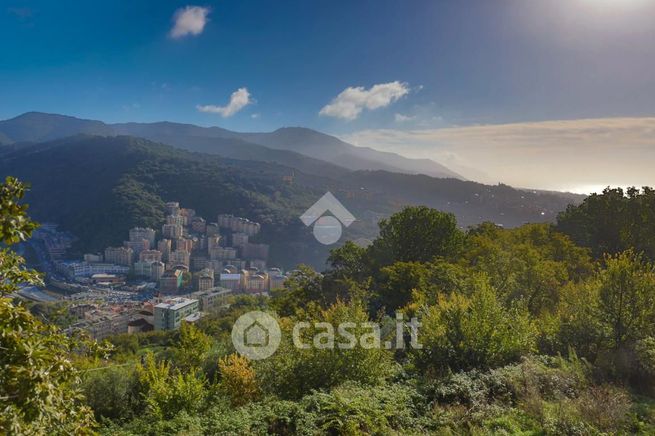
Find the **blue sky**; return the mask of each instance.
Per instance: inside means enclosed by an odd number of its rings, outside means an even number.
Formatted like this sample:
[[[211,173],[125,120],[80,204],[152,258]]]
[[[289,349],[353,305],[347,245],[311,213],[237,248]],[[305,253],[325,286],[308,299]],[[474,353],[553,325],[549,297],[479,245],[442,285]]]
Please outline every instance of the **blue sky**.
[[[653,0],[589,0],[339,1],[305,0],[279,1],[224,0],[195,3],[172,1],[5,1],[0,8],[0,120],[31,110],[61,113],[111,122],[166,120],[220,126],[235,130],[260,131],[295,125],[311,127],[376,147],[364,133],[389,129],[398,132],[472,126],[587,119],[651,117],[655,114],[655,4]],[[457,152],[457,145],[411,143],[406,150],[395,150],[396,145],[382,142],[378,148],[443,159]],[[199,29],[172,35],[177,11],[188,6],[203,8],[206,18]],[[320,112],[349,87],[353,88],[357,115],[339,118],[337,110]],[[247,88],[246,105],[238,110],[224,110],[232,94]],[[474,158],[467,157],[452,165],[479,166]],[[370,93],[373,86],[394,84],[377,94]],[[216,107],[213,112],[201,112],[198,106]]]

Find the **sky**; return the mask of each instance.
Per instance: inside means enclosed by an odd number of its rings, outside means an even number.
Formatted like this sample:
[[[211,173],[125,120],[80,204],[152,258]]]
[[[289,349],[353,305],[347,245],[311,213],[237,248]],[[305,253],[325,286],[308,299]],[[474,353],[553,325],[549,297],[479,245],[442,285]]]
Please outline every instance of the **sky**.
[[[29,111],[53,112],[110,122],[167,120],[246,131],[269,131],[285,126],[304,126],[332,134],[357,145],[437,160],[473,180],[524,187],[584,192],[608,185],[655,185],[655,48],[655,0],[418,0],[280,1],[225,0],[196,3],[173,1],[7,1],[0,3],[0,120]]]

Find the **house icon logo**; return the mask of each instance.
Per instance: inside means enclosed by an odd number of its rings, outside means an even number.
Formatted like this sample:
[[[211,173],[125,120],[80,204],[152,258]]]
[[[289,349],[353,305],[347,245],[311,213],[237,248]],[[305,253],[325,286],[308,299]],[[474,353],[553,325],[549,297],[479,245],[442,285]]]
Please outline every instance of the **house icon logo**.
[[[281,332],[278,324],[275,318],[265,312],[257,311],[252,311],[244,314],[238,318],[233,327],[231,336],[235,348],[238,353],[252,360],[260,360],[271,356],[277,349],[281,340]]]
[[[307,226],[314,225],[313,230],[314,236],[319,243],[326,245],[330,245],[336,243],[340,238],[342,234],[343,226],[347,227],[351,225],[356,219],[331,192],[328,192],[315,203],[300,216],[301,221]],[[332,215],[324,216],[329,211]]]
[[[265,347],[269,345],[270,341],[270,336],[268,331],[260,322],[256,320],[244,330],[244,344],[249,347]]]

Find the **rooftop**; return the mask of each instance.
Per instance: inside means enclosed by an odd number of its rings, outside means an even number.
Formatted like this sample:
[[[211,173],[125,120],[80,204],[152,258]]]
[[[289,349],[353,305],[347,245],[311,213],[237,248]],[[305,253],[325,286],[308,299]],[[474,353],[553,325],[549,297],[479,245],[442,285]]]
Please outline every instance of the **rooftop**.
[[[175,310],[182,308],[190,304],[197,302],[197,300],[180,297],[176,298],[169,299],[156,305],[155,308]]]

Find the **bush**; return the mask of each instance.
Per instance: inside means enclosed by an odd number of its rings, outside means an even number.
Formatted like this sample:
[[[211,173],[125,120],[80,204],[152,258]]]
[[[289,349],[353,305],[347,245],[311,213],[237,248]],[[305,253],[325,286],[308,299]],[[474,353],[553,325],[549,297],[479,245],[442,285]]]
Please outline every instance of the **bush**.
[[[350,330],[357,339],[371,331],[361,324],[370,321],[363,305],[357,302],[345,303],[340,301],[325,310],[318,309],[299,314],[296,319],[284,318],[279,321],[282,332],[282,341],[276,353],[270,358],[255,363],[256,373],[261,376],[263,389],[270,394],[279,396],[285,399],[297,399],[309,393],[313,390],[328,389],[349,381],[357,381],[364,384],[375,385],[391,374],[393,370],[392,356],[390,352],[379,347],[371,348],[362,347],[359,342],[352,348],[338,348],[339,337],[336,333],[338,325],[343,322],[351,322],[359,326]],[[319,348],[312,344],[312,338],[325,330],[314,325],[318,322],[327,323],[333,326],[335,333],[335,348]],[[301,331],[302,341],[310,346],[304,349],[296,347],[291,341],[293,326],[300,320],[306,321],[311,325]]]
[[[526,310],[516,305],[506,308],[501,304],[492,288],[485,281],[479,281],[471,297],[456,293],[441,298],[438,304],[427,308],[422,317],[422,326],[419,333],[419,341],[424,349],[413,351],[417,366],[433,373],[443,373],[449,370],[463,370],[495,367],[516,361],[522,356],[534,351],[536,343],[536,330]]]
[[[87,403],[94,411],[96,418],[105,418],[113,420],[128,420],[143,410],[144,404],[137,390],[138,380],[133,367],[117,366],[109,366],[92,369],[84,375],[82,389]]]

